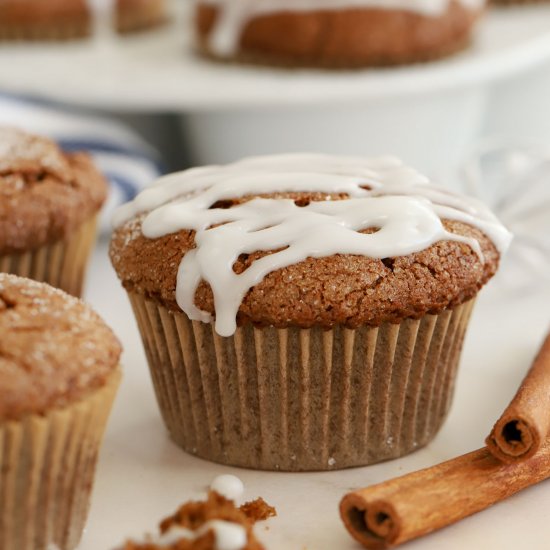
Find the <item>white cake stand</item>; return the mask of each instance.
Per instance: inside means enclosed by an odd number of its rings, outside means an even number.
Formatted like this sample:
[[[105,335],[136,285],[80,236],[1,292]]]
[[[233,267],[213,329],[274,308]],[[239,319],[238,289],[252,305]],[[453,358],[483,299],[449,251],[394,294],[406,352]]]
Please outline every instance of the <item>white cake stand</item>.
[[[128,37],[55,44],[3,44],[0,48],[0,87],[15,92],[33,94],[68,103],[108,109],[157,112],[192,112],[217,110],[309,106],[315,104],[325,106],[352,102],[363,105],[375,101],[456,91],[462,87],[480,86],[526,73],[550,58],[550,7],[541,5],[524,8],[491,11],[480,27],[474,46],[458,56],[437,62],[399,68],[332,72],[315,70],[286,70],[218,64],[203,60],[194,54],[192,45],[191,18],[186,2],[176,8],[173,23],[156,31]]]
[[[469,146],[481,135],[496,131],[550,139],[550,117],[541,116],[550,92],[550,5],[537,5],[491,11],[479,27],[474,47],[455,57],[434,63],[390,69],[333,72],[309,70],[286,70],[218,64],[199,59],[193,52],[188,3],[177,5],[174,22],[168,27],[134,37],[51,45],[21,44],[0,46],[0,89],[48,98],[81,106],[136,113],[179,113],[191,163],[225,162],[245,155],[293,150],[314,150],[339,153],[366,154],[393,153],[431,173],[445,176],[453,172]]]

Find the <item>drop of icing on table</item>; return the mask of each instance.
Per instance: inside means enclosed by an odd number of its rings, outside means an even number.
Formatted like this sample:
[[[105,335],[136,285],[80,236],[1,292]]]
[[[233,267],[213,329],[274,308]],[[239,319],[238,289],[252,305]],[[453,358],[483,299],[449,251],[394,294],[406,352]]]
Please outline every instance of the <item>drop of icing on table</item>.
[[[237,51],[241,35],[248,22],[255,17],[285,11],[301,12],[325,10],[364,9],[368,8],[411,11],[422,15],[435,17],[444,13],[449,7],[451,0],[196,0],[196,3],[216,6],[220,12],[212,34],[209,40],[210,46],[217,55],[224,56],[231,56]],[[486,0],[457,0],[468,9],[474,10],[481,8]]]
[[[116,0],[86,0],[87,5],[92,17],[92,28],[93,36],[99,40],[104,40],[105,38],[109,38],[115,35],[115,30]]]
[[[239,478],[233,475],[226,474],[215,477],[210,486],[211,490],[215,491],[219,494],[230,500],[236,501],[238,499],[244,494],[244,484]]]
[[[153,239],[186,229],[195,231],[196,248],[186,253],[178,269],[176,299],[183,311],[193,320],[211,323],[211,315],[197,308],[194,303],[195,292],[202,279],[212,287],[216,314],[216,331],[222,336],[230,336],[236,331],[236,316],[245,294],[271,272],[300,262],[309,257],[320,258],[338,254],[362,255],[374,258],[398,257],[421,251],[444,239],[467,244],[483,260],[480,244],[476,239],[454,234],[445,229],[441,219],[459,221],[478,228],[492,240],[501,254],[508,246],[512,236],[480,201],[455,194],[429,183],[427,178],[392,157],[366,158],[304,154],[255,157],[228,165],[197,168],[166,176],[117,211],[113,222],[118,226],[140,214],[146,213],[141,228],[144,236]],[[214,207],[222,201],[253,195],[262,195],[280,192],[312,192],[345,194],[349,199],[313,201],[306,205],[298,205],[291,199],[256,198],[230,208]],[[233,266],[241,254],[275,251],[257,260],[241,274],[233,272]],[[373,233],[359,233],[367,228],[377,228]]]

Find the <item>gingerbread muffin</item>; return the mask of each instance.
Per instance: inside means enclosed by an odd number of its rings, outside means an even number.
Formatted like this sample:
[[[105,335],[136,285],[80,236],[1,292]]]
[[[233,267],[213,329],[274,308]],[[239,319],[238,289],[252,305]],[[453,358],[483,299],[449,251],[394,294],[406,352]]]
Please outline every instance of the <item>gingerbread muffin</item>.
[[[464,48],[470,41],[474,24],[483,10],[485,0],[400,0],[396,2],[365,0],[344,2],[335,0],[306,0],[299,2],[293,0],[238,2],[230,0],[199,0],[196,13],[196,27],[199,50],[207,56],[219,59],[290,66],[302,66],[344,68],[400,64],[430,60],[451,54]]]
[[[83,153],[65,154],[49,139],[25,133],[17,129],[0,127],[0,272],[8,272],[46,282],[78,297],[81,293],[87,262],[95,242],[97,215],[106,198],[108,189],[106,181],[93,164],[89,156]]]
[[[111,0],[107,1],[85,0],[0,0],[0,39],[31,40],[67,40],[89,36],[92,32],[96,23],[113,26],[118,32],[125,33],[151,28],[165,21],[167,16],[166,9],[166,0]]]
[[[160,535],[147,537],[143,542],[129,541],[117,550],[161,550],[169,548],[177,548],[177,550],[215,550],[224,549],[247,550],[264,550],[264,546],[260,543],[253,532],[253,528],[255,523],[276,515],[276,510],[260,498],[245,504],[240,507],[236,507],[234,502],[211,490],[206,501],[188,502],[180,507],[175,514],[163,520],[160,525]]]
[[[509,244],[510,234],[482,204],[431,185],[425,177],[393,158],[372,159],[315,155],[286,155],[248,159],[231,165],[199,168],[167,176],[119,210],[110,251],[112,263],[129,295],[141,331],[160,407],[171,437],[188,452],[221,463],[262,469],[323,470],[363,465],[401,456],[428,443],[440,428],[450,407],[461,346],[476,294],[496,271],[501,253]]]
[[[52,543],[61,550],[72,550],[79,542],[87,515],[96,462],[105,426],[120,378],[119,366],[120,346],[112,332],[92,310],[79,300],[45,284],[6,274],[0,274],[0,546],[4,550],[46,550]]]

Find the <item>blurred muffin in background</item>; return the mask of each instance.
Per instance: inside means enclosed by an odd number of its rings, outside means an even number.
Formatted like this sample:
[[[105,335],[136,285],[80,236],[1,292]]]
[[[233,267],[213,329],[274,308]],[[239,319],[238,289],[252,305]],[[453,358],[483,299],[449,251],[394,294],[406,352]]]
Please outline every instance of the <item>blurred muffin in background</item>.
[[[111,23],[118,32],[124,33],[147,29],[166,21],[166,0],[47,0],[0,0],[0,39],[27,40],[68,40],[86,37],[93,33],[94,19],[103,19],[107,24]]]
[[[28,98],[5,94],[0,94],[0,127],[16,127],[29,133],[43,136],[53,140],[65,152],[85,152],[91,155],[96,166],[108,181],[110,186],[108,198],[101,211],[98,227],[100,233],[110,235],[112,230],[111,220],[114,208],[134,198],[136,194],[162,174],[164,162],[161,154],[135,131],[122,121],[114,120],[106,114],[102,115],[72,106],[68,108],[60,104],[45,103]]]
[[[86,153],[63,153],[53,141],[8,127],[0,127],[0,272],[12,273],[48,283],[76,296],[81,294],[86,267],[95,241],[97,216],[107,196],[107,183]]]
[[[377,0],[344,1],[330,0],[307,0],[296,2],[291,0],[241,3],[230,0],[199,0],[195,20],[199,50],[207,56],[219,59],[290,66],[306,66],[339,68],[404,64],[435,59],[457,52],[469,44],[474,24],[484,9],[485,0],[399,0],[385,4]]]

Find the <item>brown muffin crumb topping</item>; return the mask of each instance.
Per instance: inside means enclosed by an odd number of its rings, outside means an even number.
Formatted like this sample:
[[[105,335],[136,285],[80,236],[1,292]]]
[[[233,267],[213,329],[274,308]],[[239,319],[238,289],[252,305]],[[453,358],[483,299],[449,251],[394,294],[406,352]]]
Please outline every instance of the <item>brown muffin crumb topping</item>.
[[[239,508],[253,523],[266,520],[277,515],[276,509],[268,504],[263,498],[260,497],[252,501],[247,502]]]
[[[221,520],[235,523],[240,525],[246,530],[247,538],[247,543],[242,550],[263,550],[264,548],[255,537],[253,531],[253,525],[258,521],[264,520],[276,515],[276,510],[260,498],[245,504],[238,509],[233,502],[214,491],[210,491],[206,500],[190,502],[183,505],[171,516],[163,520],[160,525],[160,531],[163,535],[173,528],[180,527],[195,531],[211,520]],[[130,541],[126,543],[121,550],[156,550],[169,548],[171,550],[217,550],[214,532],[210,530],[192,540],[183,538],[169,546],[161,546],[153,542],[138,543]]]

